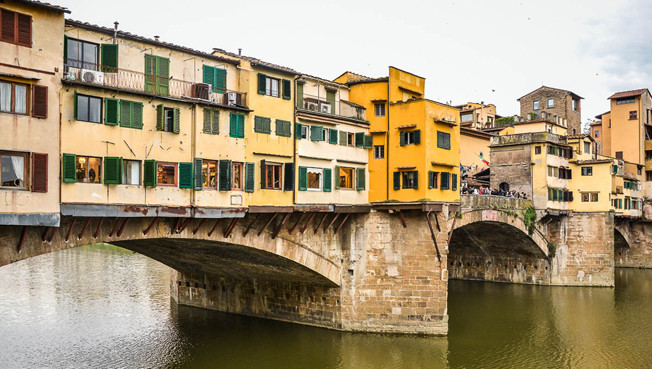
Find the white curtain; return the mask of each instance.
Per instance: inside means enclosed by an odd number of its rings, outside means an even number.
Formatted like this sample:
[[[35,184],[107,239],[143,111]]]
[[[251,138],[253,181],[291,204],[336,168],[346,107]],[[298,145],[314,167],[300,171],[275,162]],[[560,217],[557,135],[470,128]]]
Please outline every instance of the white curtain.
[[[15,85],[15,113],[18,113],[23,114],[27,113],[26,107],[27,101],[27,88],[24,86],[19,85]]]
[[[134,163],[132,162],[130,166],[130,172],[131,172],[129,184],[138,185],[140,182],[139,174],[140,168],[139,161],[138,163]]]
[[[0,83],[0,111],[10,111],[11,109],[11,84],[5,83]]]
[[[11,156],[11,160],[13,168],[16,178],[20,180],[20,184],[19,185],[20,187],[24,186],[24,157],[20,156]]]

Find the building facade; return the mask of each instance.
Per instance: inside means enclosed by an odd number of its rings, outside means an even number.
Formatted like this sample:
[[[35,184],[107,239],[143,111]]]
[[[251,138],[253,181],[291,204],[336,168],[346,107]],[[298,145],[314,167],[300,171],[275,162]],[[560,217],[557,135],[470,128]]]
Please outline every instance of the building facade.
[[[496,113],[496,106],[493,104],[484,104],[484,102],[478,103],[469,102],[465,104],[454,106],[460,109],[460,117],[461,127],[469,128],[479,130],[490,128],[494,127],[495,119],[500,117]]]
[[[546,113],[554,119],[561,118],[568,130],[569,134],[574,135],[582,133],[581,124],[581,97],[571,91],[543,86],[517,99],[520,103],[520,116],[525,117],[530,116],[534,119],[541,117],[542,113]]]

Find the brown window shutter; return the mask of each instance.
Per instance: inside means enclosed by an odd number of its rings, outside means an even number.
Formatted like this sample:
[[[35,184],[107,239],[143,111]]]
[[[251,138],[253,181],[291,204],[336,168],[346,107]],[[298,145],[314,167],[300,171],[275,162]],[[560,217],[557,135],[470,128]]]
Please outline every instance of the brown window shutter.
[[[31,16],[22,14],[18,14],[17,40],[17,44],[26,46],[31,47],[32,45],[32,37],[31,33],[32,25]]]
[[[47,118],[47,112],[48,108],[47,99],[47,93],[48,89],[46,86],[42,86],[34,85],[33,88],[33,96],[32,103],[33,101],[32,114],[33,117],[42,118]]]
[[[32,192],[41,192],[43,193],[47,192],[48,186],[48,154],[40,153],[33,153],[32,158]]]
[[[2,41],[14,43],[15,37],[15,13],[11,11],[4,9],[0,9],[1,14],[1,18],[0,22],[1,26],[0,39]]]

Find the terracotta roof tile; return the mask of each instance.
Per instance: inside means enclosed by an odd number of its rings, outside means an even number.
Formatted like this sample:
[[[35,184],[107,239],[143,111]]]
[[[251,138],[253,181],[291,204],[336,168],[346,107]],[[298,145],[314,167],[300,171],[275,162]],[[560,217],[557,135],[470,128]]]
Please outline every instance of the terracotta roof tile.
[[[18,0],[19,2],[24,3],[31,4],[38,7],[47,8],[49,9],[58,11],[69,14],[71,13],[70,10],[64,7],[52,4],[45,2],[34,0]]]
[[[608,99],[616,99],[630,97],[635,97],[640,95],[647,91],[649,94],[649,90],[646,88],[642,88],[644,89],[639,89],[626,91],[618,92],[609,97]]]

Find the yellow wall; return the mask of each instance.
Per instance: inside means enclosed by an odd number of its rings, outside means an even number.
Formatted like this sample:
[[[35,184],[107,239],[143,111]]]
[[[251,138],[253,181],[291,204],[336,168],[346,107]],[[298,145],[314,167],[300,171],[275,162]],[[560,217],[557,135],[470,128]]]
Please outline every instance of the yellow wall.
[[[611,111],[610,115],[611,123],[611,138],[609,155],[616,157],[616,152],[623,152],[623,160],[644,164],[644,134],[643,125],[639,123],[643,112],[639,111],[639,105],[641,101],[641,96],[636,96],[635,103],[623,104],[618,105],[616,100],[611,100]],[[629,120],[629,111],[636,111],[638,119]]]
[[[569,188],[573,193],[573,200],[570,206],[573,211],[587,212],[604,211],[608,211],[612,208],[610,195],[612,183],[612,173],[611,169],[612,163],[609,162],[605,163],[581,164],[571,164],[572,174],[572,180],[569,181]],[[598,192],[598,202],[592,202],[589,194],[589,202],[582,202],[582,193],[594,193]],[[592,167],[592,176],[582,176],[582,167]]]
[[[559,135],[564,135],[567,133],[567,129],[558,125],[547,122],[541,121],[537,121],[530,123],[521,123],[515,124],[500,131],[499,135],[504,135],[525,133],[542,132],[548,132],[553,133]]]
[[[39,193],[28,190],[16,190],[9,188],[0,188],[0,213],[21,214],[42,213],[59,214],[59,91],[61,87],[63,50],[62,36],[64,27],[64,17],[63,13],[32,6],[23,2],[5,1],[0,4],[1,8],[32,16],[32,46],[28,47],[0,41],[0,74],[0,80],[30,85],[29,94],[33,85],[46,86],[48,103],[47,118],[43,119],[24,115],[0,112],[0,146],[2,150],[32,153],[48,153],[48,173],[47,178],[48,188],[46,193]],[[31,158],[27,163],[29,167],[24,175],[31,187]],[[31,95],[27,105],[28,115],[31,111]]]
[[[484,169],[487,167],[484,162],[481,161],[479,156],[481,152],[483,156],[488,162],[489,158],[489,150],[490,138],[476,134],[471,133],[461,130],[460,133],[460,163],[466,167],[471,167],[471,174]]]

